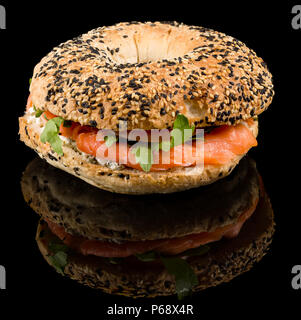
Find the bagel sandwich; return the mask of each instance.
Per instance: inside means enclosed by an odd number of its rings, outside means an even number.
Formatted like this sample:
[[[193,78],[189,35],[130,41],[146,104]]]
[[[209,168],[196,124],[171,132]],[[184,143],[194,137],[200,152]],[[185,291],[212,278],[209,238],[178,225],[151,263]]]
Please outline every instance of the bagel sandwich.
[[[168,193],[190,189],[211,183],[229,174],[249,149],[257,145],[258,117],[271,103],[274,93],[271,75],[262,59],[251,49],[235,38],[210,29],[176,23],[150,22],[131,22],[98,28],[55,47],[34,69],[26,111],[23,117],[19,118],[20,138],[49,163],[74,175],[97,187],[108,191],[127,194]],[[164,141],[161,135],[155,144],[152,138],[153,131],[170,134]],[[141,130],[145,136],[136,137]],[[199,141],[203,142],[199,148]]]
[[[29,163],[22,177],[21,184],[24,199],[40,217],[36,237],[38,246],[45,260],[60,273],[83,284],[107,293],[135,297],[151,297],[177,294],[180,299],[191,293],[229,281],[249,269],[267,253],[274,231],[273,210],[263,187],[254,162],[246,156],[229,176],[213,184],[179,193],[136,196],[130,195],[118,195],[90,186],[71,175],[55,168],[38,158]],[[173,223],[170,224],[171,212]]]

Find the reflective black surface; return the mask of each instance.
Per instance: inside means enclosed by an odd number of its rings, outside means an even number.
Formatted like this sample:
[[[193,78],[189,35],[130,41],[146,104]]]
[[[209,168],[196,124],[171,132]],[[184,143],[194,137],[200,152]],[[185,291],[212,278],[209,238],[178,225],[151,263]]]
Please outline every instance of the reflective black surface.
[[[202,251],[189,250],[184,252],[185,248],[177,255],[169,256],[165,250],[155,247],[153,252],[159,252],[175,266],[183,262],[179,257],[184,258],[198,278],[197,284],[191,288],[187,283],[186,271],[181,270],[176,282],[185,281],[187,290],[199,291],[229,281],[247,271],[269,251],[274,231],[274,215],[270,202],[262,184],[254,161],[246,156],[227,178],[221,179],[216,183],[182,192],[162,195],[158,194],[140,196],[113,194],[89,185],[85,182],[48,164],[37,156],[26,168],[21,180],[21,187],[24,199],[37,214],[63,226],[68,233],[86,238],[103,240],[104,236],[110,239],[129,240],[179,238],[186,234],[199,234],[206,230],[213,233],[218,229],[235,224],[241,216],[251,211],[252,215],[245,223],[236,237],[217,239],[201,247]],[[157,255],[152,261],[141,261],[132,253],[130,257],[118,258],[84,256],[71,246],[74,250],[67,250],[62,253],[66,258],[62,271],[68,277],[107,293],[143,298],[175,294],[173,286],[174,280],[162,263],[161,257]],[[42,255],[54,268],[53,257],[54,253],[49,251],[51,243],[58,240],[48,228],[45,222],[41,220],[37,233],[37,241]],[[152,251],[149,246],[145,251]],[[70,247],[70,242],[64,242]],[[179,295],[181,290],[176,290]],[[111,247],[115,244],[110,242]]]

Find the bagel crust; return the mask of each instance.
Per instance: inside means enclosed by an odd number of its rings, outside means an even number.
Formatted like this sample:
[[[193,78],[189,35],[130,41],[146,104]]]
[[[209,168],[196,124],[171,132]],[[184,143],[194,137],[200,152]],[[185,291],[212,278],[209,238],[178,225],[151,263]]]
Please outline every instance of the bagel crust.
[[[178,113],[185,115],[189,121],[199,127],[227,124],[231,125],[253,117],[264,111],[271,103],[274,93],[271,75],[262,59],[244,44],[233,37],[206,28],[175,23],[149,22],[121,23],[108,27],[100,27],[57,46],[35,67],[30,89],[33,105],[42,110],[47,110],[66,119],[103,129],[117,130],[120,122],[126,121],[129,130],[136,128],[147,129],[162,129],[172,127]]]
[[[41,158],[45,159],[50,164],[71,174],[78,177],[92,185],[105,190],[118,193],[129,194],[171,193],[190,189],[209,184],[214,182],[230,174],[243,156],[239,155],[232,160],[223,165],[205,165],[204,168],[194,167],[179,168],[171,169],[159,172],[146,172],[130,168],[122,167],[118,167],[114,169],[98,163],[69,144],[63,141],[62,146],[63,152],[63,156],[57,155],[51,148],[49,144],[41,142],[39,129],[29,119],[26,115],[23,117],[19,118],[20,134],[20,139],[28,146],[35,150]],[[254,121],[250,128],[256,138],[258,131],[258,121]]]

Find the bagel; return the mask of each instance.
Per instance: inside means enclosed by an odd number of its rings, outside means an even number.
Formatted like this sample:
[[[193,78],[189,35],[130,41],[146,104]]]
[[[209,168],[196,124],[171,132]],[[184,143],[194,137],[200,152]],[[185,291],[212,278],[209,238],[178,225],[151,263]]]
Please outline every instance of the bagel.
[[[223,165],[206,165],[202,171],[199,167],[177,168],[163,172],[146,172],[129,168],[123,167],[112,168],[107,165],[101,165],[92,158],[81,152],[68,142],[63,141],[63,156],[58,156],[51,148],[49,144],[41,143],[39,131],[27,116],[20,118],[20,135],[25,144],[34,149],[38,154],[42,158],[52,165],[80,178],[92,185],[108,191],[124,194],[139,194],[162,193],[168,193],[177,192],[209,184],[229,175],[243,156],[237,156],[227,163]],[[255,122],[252,128],[255,136],[258,133],[257,122]]]
[[[264,191],[254,162],[246,157],[238,166],[230,176],[210,186],[187,191],[177,195],[149,195],[138,197],[127,195],[115,195],[91,186],[87,188],[84,182],[76,183],[76,179],[38,159],[33,160],[27,167],[21,181],[22,190],[25,200],[41,217],[36,236],[38,246],[43,256],[49,264],[68,277],[94,288],[100,289],[105,292],[133,297],[151,297],[178,293],[175,279],[159,258],[148,262],[140,260],[139,255],[131,255],[119,258],[97,255],[94,248],[94,253],[84,254],[80,252],[68,241],[69,249],[63,247],[52,224],[63,227],[70,234],[91,239],[95,249],[97,242],[106,242],[109,248],[121,245],[126,252],[126,246],[144,238],[145,243],[167,237],[171,242],[176,238],[179,248],[181,236],[206,230],[205,234],[213,232],[219,228],[235,224],[244,213],[252,208],[252,215],[245,221],[238,234],[208,243],[205,251],[192,254],[188,250],[175,255],[162,255],[163,259],[178,259],[185,260],[199,281],[190,289],[197,291],[229,281],[240,274],[248,270],[265,255],[271,242],[274,231],[273,211],[268,197]],[[66,262],[61,269],[53,261],[55,246],[66,253]],[[223,194],[223,201],[214,201],[217,197],[221,198],[220,194]],[[173,223],[169,223],[171,211],[173,216]],[[154,210],[149,206],[153,203]],[[62,241],[67,241],[65,235]]]
[[[49,114],[85,128],[117,131],[124,125],[129,130],[141,129],[145,130],[162,129],[172,130],[179,116],[183,116],[191,128],[237,127],[242,124],[248,127],[255,139],[258,131],[257,116],[267,108],[271,102],[274,94],[271,75],[262,59],[244,44],[230,36],[206,28],[175,23],[149,22],[144,23],[134,22],[98,28],[62,44],[55,48],[35,67],[30,87],[29,107],[24,116],[20,118],[20,138],[51,164],[79,177],[89,183],[108,191],[131,194],[166,193],[180,191],[211,183],[227,175],[255,143],[251,142],[242,148],[226,161],[205,162],[201,169],[194,165],[160,167],[157,172],[149,172],[137,163],[133,167],[127,164],[119,166],[119,161],[98,163],[95,159],[95,151],[89,152],[90,146],[75,144],[70,137],[63,137],[61,155],[47,143],[41,141],[41,125],[37,119],[33,119],[33,108],[41,113]],[[221,146],[216,149],[217,155],[225,143],[221,140]]]

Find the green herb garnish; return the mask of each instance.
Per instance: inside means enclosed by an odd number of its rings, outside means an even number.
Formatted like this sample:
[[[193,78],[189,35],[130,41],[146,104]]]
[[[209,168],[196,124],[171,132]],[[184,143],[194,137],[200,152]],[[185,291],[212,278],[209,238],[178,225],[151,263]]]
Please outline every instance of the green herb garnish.
[[[68,250],[68,246],[65,245],[62,241],[58,240],[57,241],[53,241],[49,242],[48,247],[51,251],[55,253],[61,251],[67,252]]]
[[[60,241],[54,241],[56,242],[51,242],[47,245],[52,253],[53,254],[48,256],[48,257],[52,265],[59,273],[64,274],[64,270],[68,262],[68,247]]]
[[[183,115],[178,114],[173,126],[173,130],[171,132],[171,143],[170,148],[172,148],[178,145],[180,145],[184,143],[190,139],[193,135],[194,129],[195,131],[195,126],[190,126],[189,123],[188,119]]]
[[[112,146],[113,144],[117,142],[117,138],[114,136],[108,135],[110,136],[106,136],[105,135],[104,140],[108,148]]]
[[[57,271],[63,275],[64,273],[64,269],[68,262],[67,261],[67,255],[65,252],[59,251],[61,252],[58,252],[52,256],[50,256],[48,257],[52,265]]]
[[[179,300],[181,300],[187,296],[191,293],[193,287],[198,284],[198,279],[196,275],[190,265],[184,260],[180,258],[174,257],[160,257],[163,263],[169,274],[174,276],[176,284],[176,290]]]
[[[158,253],[151,251],[141,254],[135,254],[136,258],[144,262],[150,262],[160,258],[167,271],[170,275],[174,276],[176,284],[176,290],[179,300],[181,300],[191,293],[193,287],[198,284],[198,278],[187,261],[180,257],[187,256],[197,256],[205,254],[209,251],[210,247],[205,245],[200,246],[186,251],[175,256],[163,256]]]
[[[35,117],[38,118],[43,114],[43,111],[42,110],[37,108],[34,106],[33,107],[33,108],[35,112]]]
[[[52,148],[57,154],[62,156],[63,154],[62,146],[62,142],[59,136],[59,129],[64,120],[60,117],[56,117],[51,119],[47,122],[45,127],[41,135],[40,140],[44,143],[49,142]]]
[[[190,126],[187,118],[183,115],[177,115],[177,116],[172,129],[170,133],[171,137],[170,141],[162,141],[159,143],[151,143],[151,146],[148,145],[135,147],[131,150],[135,154],[136,162],[140,164],[141,168],[146,172],[149,172],[153,163],[153,152],[161,150],[168,151],[175,146],[180,145],[192,138],[194,130],[195,130],[195,126]]]
[[[155,260],[159,257],[158,256],[154,251],[150,251],[145,253],[139,254],[134,255],[141,261],[146,262],[150,262]]]
[[[141,168],[146,172],[149,172],[153,163],[153,150],[147,145],[142,145],[135,147],[131,150],[135,155],[136,162],[140,164]]]

